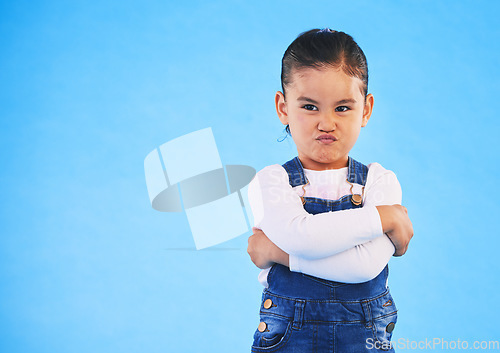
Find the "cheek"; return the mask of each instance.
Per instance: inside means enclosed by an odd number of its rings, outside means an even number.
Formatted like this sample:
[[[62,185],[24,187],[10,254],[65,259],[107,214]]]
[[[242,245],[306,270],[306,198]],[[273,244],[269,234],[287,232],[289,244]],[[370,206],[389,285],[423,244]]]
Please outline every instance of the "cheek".
[[[361,127],[361,122],[356,121],[355,123],[352,123],[344,125],[343,133],[350,139],[348,140],[353,140],[355,141],[358,137],[360,133]]]
[[[296,119],[296,122],[298,126],[305,127],[308,123],[309,122],[310,124],[310,118],[309,120],[307,119],[308,117],[304,115],[298,115]]]
[[[356,123],[351,125],[350,128],[351,133],[357,137],[357,136],[360,132],[361,128],[361,122],[356,121]]]
[[[289,121],[291,129],[293,127],[297,132],[298,133],[304,132],[304,131],[314,127],[314,118],[306,114],[297,114]]]

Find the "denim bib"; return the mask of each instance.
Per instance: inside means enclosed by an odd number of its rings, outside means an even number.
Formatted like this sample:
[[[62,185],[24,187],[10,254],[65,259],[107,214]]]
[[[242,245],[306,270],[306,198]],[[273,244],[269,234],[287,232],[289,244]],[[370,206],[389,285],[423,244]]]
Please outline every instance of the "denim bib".
[[[393,351],[390,340],[397,318],[397,309],[387,287],[388,265],[371,281],[352,284],[332,281],[297,272],[290,271],[288,267],[274,263],[267,276],[268,287],[263,290],[260,312],[261,321],[254,335],[252,352],[362,352]],[[304,209],[309,213],[314,214],[363,207],[350,195],[346,195],[337,200],[333,200],[303,196]],[[288,174],[290,186],[294,187],[307,184],[307,180],[300,159],[296,157],[282,165]],[[349,157],[347,180],[353,184],[365,185],[368,171],[366,166]]]

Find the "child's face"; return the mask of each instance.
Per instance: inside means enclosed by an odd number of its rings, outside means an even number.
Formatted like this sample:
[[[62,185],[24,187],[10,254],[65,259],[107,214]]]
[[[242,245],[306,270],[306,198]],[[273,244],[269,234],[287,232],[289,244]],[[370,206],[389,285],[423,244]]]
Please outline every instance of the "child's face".
[[[336,169],[348,166],[348,155],[357,140],[361,128],[366,125],[371,115],[373,104],[373,97],[370,93],[366,98],[366,104],[362,91],[362,80],[346,75],[342,70],[326,67],[321,69],[307,68],[293,71],[291,81],[286,90],[286,102],[282,92],[276,92],[276,105],[278,116],[283,124],[289,124],[291,135],[297,147],[299,158],[305,168],[315,170]]]

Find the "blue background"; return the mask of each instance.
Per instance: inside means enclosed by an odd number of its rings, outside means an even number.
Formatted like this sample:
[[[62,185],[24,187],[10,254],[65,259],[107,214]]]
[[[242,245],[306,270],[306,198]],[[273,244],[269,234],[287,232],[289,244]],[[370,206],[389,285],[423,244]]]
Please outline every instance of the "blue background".
[[[500,340],[497,327],[499,267],[498,261],[499,233],[494,223],[498,216],[498,140],[499,28],[496,16],[500,8],[496,1],[314,1],[212,1],[201,2],[125,1],[91,3],[87,1],[21,1],[0,3],[1,208],[0,265],[0,352],[247,352],[256,328],[262,288],[257,279],[258,270],[245,252],[249,233],[215,247],[196,252],[185,213],[159,213],[150,207],[142,165],[146,155],[160,144],[201,128],[212,127],[223,164],[246,164],[258,169],[293,158],[297,153],[290,138],[277,142],[285,135],[274,109],[274,92],[280,88],[280,61],[286,47],[300,32],[319,26],[342,30],[354,36],[367,55],[370,72],[369,91],[375,95],[375,112],[350,155],[365,163],[376,161],[396,172],[403,189],[403,200],[414,224],[415,236],[405,257],[391,259],[390,286],[400,311],[394,338],[415,341],[437,338],[448,340]]]

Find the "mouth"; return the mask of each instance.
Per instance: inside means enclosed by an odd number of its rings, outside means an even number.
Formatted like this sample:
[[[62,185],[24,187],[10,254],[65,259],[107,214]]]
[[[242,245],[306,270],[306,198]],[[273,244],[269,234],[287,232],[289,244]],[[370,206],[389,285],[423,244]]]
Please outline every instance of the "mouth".
[[[335,136],[327,134],[323,134],[316,138],[319,142],[326,144],[330,144],[338,140],[337,139]]]

